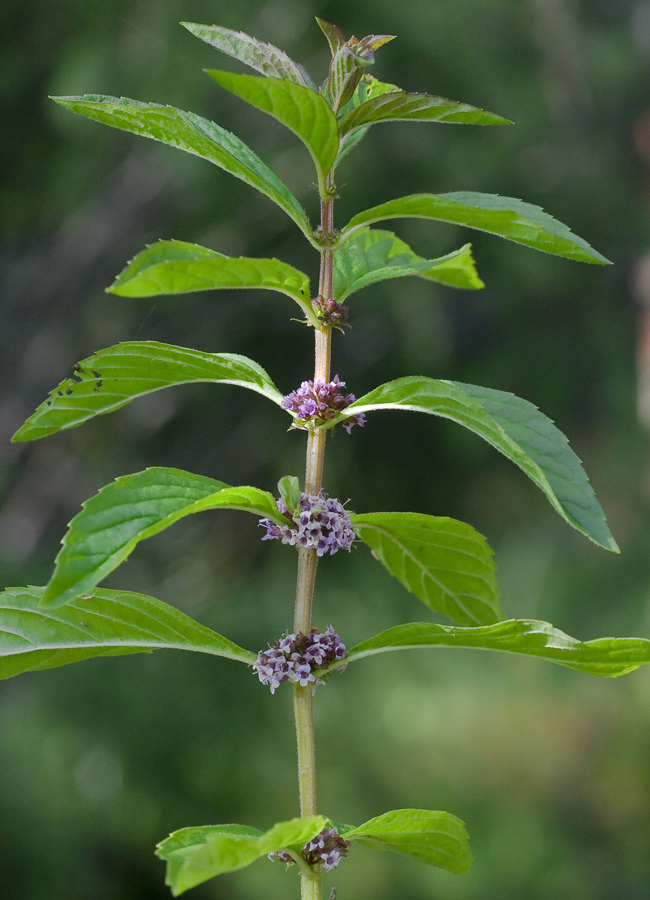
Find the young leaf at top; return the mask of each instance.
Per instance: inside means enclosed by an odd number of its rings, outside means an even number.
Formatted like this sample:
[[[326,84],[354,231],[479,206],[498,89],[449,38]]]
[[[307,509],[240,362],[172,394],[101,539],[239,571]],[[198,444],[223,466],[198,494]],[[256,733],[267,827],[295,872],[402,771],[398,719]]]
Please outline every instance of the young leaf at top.
[[[319,17],[315,17],[318,25],[327,39],[330,46],[332,58],[336,53],[346,42],[346,40],[342,30],[335,25],[327,22]]]
[[[341,835],[345,840],[358,842],[372,848],[393,851],[457,874],[466,873],[471,868],[472,857],[464,824],[460,819],[446,812],[414,809],[391,810],[356,827],[341,831]]]
[[[275,258],[268,259],[243,257],[233,258],[199,245],[173,240],[162,240],[140,252],[118,276],[107,291],[121,296],[144,297],[217,289],[265,289],[283,293],[295,301],[312,325],[319,326],[310,301],[310,289],[308,276],[291,266]]]
[[[259,40],[245,33],[216,25],[210,26],[186,22],[180,22],[189,32],[222,52],[238,60],[264,75],[287,80],[316,91],[316,86],[304,67],[290,58],[285,52],[271,44]]]
[[[127,558],[139,542],[160,532],[185,516],[206,510],[219,508],[245,510],[283,525],[288,521],[279,513],[272,494],[249,486],[231,487],[213,479],[170,468],[154,467],[135,474],[119,477],[84,503],[81,511],[71,522],[56,560],[55,570],[42,599],[42,607],[58,607],[88,592]]]
[[[220,656],[250,664],[255,661],[256,656],[193,620],[173,607],[147,595],[123,591],[94,590],[57,610],[42,609],[41,602],[45,589],[41,587],[9,588],[0,594],[0,680],[28,671],[40,671],[95,657],[112,656],[163,649],[180,649]]]
[[[184,828],[173,833],[156,847],[156,855],[167,862],[166,883],[171,888],[174,897],[189,889],[213,877],[245,867],[270,853],[285,850],[300,851],[301,847],[329,825],[328,820],[323,815],[309,818],[298,818],[276,824],[265,833],[247,826],[233,825],[221,825]]]
[[[326,37],[330,46],[332,58],[327,79],[322,86],[321,92],[327,99],[337,117],[354,96],[365,69],[375,62],[374,51],[393,39],[395,35],[368,35],[360,40],[353,36],[348,41],[337,27],[317,18],[318,23]]]
[[[365,228],[358,231],[341,247],[335,251],[333,259],[333,295],[340,303],[352,293],[379,281],[406,276],[416,276],[457,288],[479,289],[485,286],[476,271],[470,244],[439,258],[427,260],[419,256],[403,241],[391,232],[378,229]]]
[[[449,518],[410,513],[369,513],[351,515],[351,523],[354,531],[370,548],[375,556],[409,591],[417,596],[434,612],[441,612],[462,625],[491,624],[503,618],[492,552],[485,539],[468,524]]]
[[[629,673],[650,663],[650,640],[639,638],[620,638],[610,637],[582,642],[566,634],[544,621],[510,619],[486,627],[459,627],[425,623],[410,623],[397,626],[382,632],[350,649],[345,659],[345,664],[379,653],[399,650],[444,647],[470,648],[520,654],[545,660],[595,676],[616,677]],[[342,664],[336,663],[331,668]]]
[[[604,548],[618,553],[618,547],[606,523],[604,514],[578,458],[568,445],[566,437],[553,423],[532,404],[509,393],[419,376],[400,378],[383,385],[356,401],[322,427],[327,430],[348,416],[380,409],[401,409],[427,413],[451,419],[482,437],[524,471],[545,494],[556,511],[571,525]]]
[[[211,162],[258,190],[279,206],[298,226],[308,239],[312,241],[312,230],[306,213],[299,202],[289,189],[242,140],[219,126],[193,113],[166,106],[145,103],[127,98],[118,98],[100,95],[85,95],[76,97],[52,97],[58,104],[90,119],[173,146]]]
[[[396,89],[366,100],[347,113],[339,125],[341,137],[358,128],[388,121],[411,121],[436,122],[454,124],[491,125],[512,124],[510,120],[467,104],[424,93],[409,93]]]
[[[263,368],[248,358],[232,354],[213,354],[151,341],[147,342],[126,342],[101,351],[75,365],[72,377],[64,380],[35,411],[13,437],[12,441],[28,441],[38,439],[65,429],[75,427],[95,416],[115,411],[134,399],[160,389],[191,382],[206,382],[230,384],[248,388],[268,398],[281,407],[283,398]]]
[[[471,192],[459,192],[439,195],[427,194],[416,194],[390,201],[362,212],[352,218],[341,234],[339,246],[360,228],[378,221],[396,218],[421,218],[457,224],[487,232],[550,254],[588,263],[609,264],[608,260],[581,238],[571,232],[567,226],[550,216],[539,207],[514,198]]]
[[[306,146],[315,164],[318,176],[319,191],[322,198],[327,198],[326,178],[338,151],[338,130],[335,116],[324,98],[310,89],[294,83],[274,78],[235,74],[217,70],[207,70],[207,74],[223,87],[258,109],[267,113],[293,132]]]

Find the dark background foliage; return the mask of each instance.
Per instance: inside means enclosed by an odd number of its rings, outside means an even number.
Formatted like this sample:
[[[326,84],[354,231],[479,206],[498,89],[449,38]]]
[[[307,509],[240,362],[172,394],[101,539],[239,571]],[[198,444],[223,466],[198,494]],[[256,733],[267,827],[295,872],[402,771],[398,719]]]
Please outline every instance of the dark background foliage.
[[[127,259],[160,236],[202,243],[232,255],[275,255],[315,275],[318,258],[270,202],[207,163],[78,118],[47,100],[47,94],[105,93],[173,104],[214,119],[246,140],[288,182],[315,220],[317,208],[309,157],[288,132],[226,94],[200,72],[205,67],[238,68],[176,24],[185,19],[241,29],[282,46],[320,79],[327,69],[327,48],[313,16],[338,23],[347,34],[394,33],[399,37],[380,51],[376,74],[409,90],[426,90],[485,107],[517,122],[502,129],[403,124],[377,126],[341,168],[337,222],[385,199],[419,191],[483,190],[538,202],[615,262],[609,269],[568,263],[479,234],[470,236],[486,290],[472,294],[448,291],[414,279],[388,282],[351,298],[352,330],[336,339],[334,368],[357,395],[401,374],[424,374],[511,390],[538,404],[570,436],[589,473],[623,552],[619,558],[595,548],[561,522],[527,479],[477,438],[448,423],[393,412],[371,416],[365,429],[335,435],[328,448],[327,488],[358,510],[410,510],[467,519],[495,548],[507,615],[544,618],[582,639],[609,634],[650,636],[648,539],[650,535],[648,451],[635,355],[646,294],[650,147],[650,2],[642,0],[414,0],[408,6],[383,0],[238,0],[130,0],[5,0],[1,8],[1,206],[0,581],[5,585],[46,582],[61,534],[83,500],[112,478],[151,465],[169,465],[271,489],[281,474],[302,472],[304,441],[264,399],[235,389],[198,386],[159,393],[83,427],[32,445],[10,445],[10,435],[78,359],[121,340],[150,339],[253,356],[286,392],[310,375],[311,333],[293,321],[290,301],[254,291],[132,301],[103,293]],[[650,675],[644,671],[610,683],[525,660],[460,652],[387,655],[354,668],[317,695],[321,809],[337,820],[354,822],[403,806],[448,809],[467,821],[476,858],[473,874],[460,878],[362,849],[329,878],[343,898],[473,900],[645,900],[650,890]],[[270,698],[243,667],[187,654],[161,654],[87,663],[5,682],[0,688],[0,866],[5,900],[141,900],[168,897],[153,843],[183,825],[237,821],[264,827],[297,813],[290,692]],[[106,584],[152,593],[249,648],[263,647],[291,624],[294,561],[291,551],[262,543],[252,516],[214,512],[179,524],[145,544]],[[315,623],[333,623],[349,644],[391,625],[429,615],[360,549],[322,564]],[[296,896],[298,883],[278,865],[260,864],[194,890],[198,899]],[[404,220],[391,226],[422,255],[435,256],[468,239],[468,232]]]

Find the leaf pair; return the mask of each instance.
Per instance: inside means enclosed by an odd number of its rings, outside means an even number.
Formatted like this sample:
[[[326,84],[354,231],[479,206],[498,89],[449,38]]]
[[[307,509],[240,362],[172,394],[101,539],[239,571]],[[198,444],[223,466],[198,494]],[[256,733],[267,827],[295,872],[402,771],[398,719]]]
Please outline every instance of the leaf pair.
[[[157,846],[157,855],[167,862],[166,884],[170,886],[174,897],[213,877],[242,868],[270,853],[288,851],[300,860],[300,849],[324,829],[332,826],[331,821],[321,816],[278,823],[266,832],[240,825],[224,825],[183,828],[173,833]],[[446,812],[411,809],[394,810],[372,819],[360,826],[335,826],[343,839],[376,849],[390,850],[455,873],[462,873],[469,870],[472,858],[462,820]]]
[[[180,294],[211,289],[263,289],[281,293],[296,301],[309,324],[320,327],[310,300],[310,283],[307,275],[277,259],[232,258],[202,246],[185,242],[161,240],[138,254],[116,279],[108,290],[112,293],[127,297],[145,297]],[[354,292],[383,280],[412,275],[458,288],[474,289],[484,287],[476,272],[469,244],[440,258],[426,260],[414,253],[408,245],[391,232],[365,228],[360,230],[334,254],[333,287],[335,299],[341,302]]]
[[[91,119],[165,143],[206,159],[258,190],[283,209],[313,244],[318,247],[305,211],[290,190],[259,158],[249,147],[229,132],[195,114],[170,107],[143,103],[133,100],[96,95],[54,98],[59,104]],[[606,259],[566,227],[537,207],[516,199],[472,192],[442,195],[419,194],[390,201],[356,215],[342,231],[341,242],[345,242],[359,227],[390,218],[413,217],[448,222],[489,232],[542,251],[586,262],[607,263]],[[210,72],[223,86],[240,89],[238,94],[278,118],[286,105],[287,111],[281,121],[296,132],[299,127],[301,138],[307,145],[317,166],[319,183],[323,181],[334,160],[336,122],[325,101],[312,91],[295,84],[250,76]],[[294,95],[301,92],[309,97],[309,107],[299,103],[297,113]]]
[[[184,650],[218,656],[252,665],[256,656],[165,603],[147,595],[124,591],[95,589],[59,607],[42,607],[43,587],[7,588],[0,596],[0,680],[31,671],[40,671],[95,657],[115,656],[161,649]],[[596,676],[618,677],[650,664],[650,640],[638,638],[606,638],[580,642],[545,622],[530,620],[508,620],[487,626],[471,627],[446,626],[430,623],[409,623],[386,630],[351,648],[342,664],[348,664],[376,654],[409,649],[462,648],[498,651],[541,659]]]
[[[559,429],[531,403],[506,392],[419,376],[411,376],[390,382],[361,397],[322,427],[330,428],[352,415],[380,410],[397,409],[422,412],[450,419],[476,433],[522,469],[545,494],[554,508],[567,522],[604,548],[617,551],[617,546],[607,526],[604,515],[578,458]],[[33,440],[79,424],[97,415],[114,411],[139,395],[177,384],[201,381],[239,385],[256,391],[282,407],[283,398],[265,371],[250,359],[230,354],[211,354],[154,342],[121,344],[100,352],[78,364],[72,377],[63,381],[14,436],[17,441]],[[484,619],[475,624],[488,624]]]
[[[214,509],[240,509],[286,526],[287,521],[278,510],[272,494],[253,487],[231,487],[209,478],[170,468],[154,467],[135,474],[119,477],[84,503],[81,511],[71,522],[56,561],[55,570],[41,600],[43,608],[55,608],[75,600],[90,591],[130,556],[139,542],[155,535],[188,515]],[[483,537],[468,524],[447,518],[411,513],[385,513],[351,514],[352,527],[386,569],[433,611],[442,613],[462,625],[489,625],[503,618],[491,549]],[[282,484],[289,508],[297,489],[296,479],[284,478]]]
[[[271,494],[252,487],[231,487],[209,478],[170,468],[154,467],[135,474],[119,477],[84,503],[81,511],[71,522],[56,560],[55,570],[41,601],[44,608],[55,608],[75,600],[91,590],[128,558],[139,542],[155,535],[188,515],[213,509],[241,509],[284,525],[288,522],[279,512]],[[503,618],[491,551],[484,538],[468,525],[451,519],[404,513],[376,513],[351,516],[351,522],[356,532],[388,570],[433,611],[443,613],[462,624],[488,624]],[[292,483],[283,484],[291,506]]]

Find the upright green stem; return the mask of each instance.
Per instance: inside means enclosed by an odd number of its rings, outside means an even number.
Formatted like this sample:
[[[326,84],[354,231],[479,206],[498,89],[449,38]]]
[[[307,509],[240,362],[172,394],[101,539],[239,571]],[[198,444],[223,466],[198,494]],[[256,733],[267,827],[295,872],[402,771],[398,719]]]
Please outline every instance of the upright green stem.
[[[315,751],[311,686],[294,685],[294,712],[297,740],[299,790],[300,794],[300,812],[303,819],[317,815]],[[295,632],[309,633],[311,628],[313,595],[318,558],[315,550],[300,549],[299,554],[294,623]],[[305,493],[318,494],[322,488],[326,433],[318,429],[309,431],[306,455]],[[315,359],[314,380],[330,381],[331,331],[330,326],[322,326],[315,330]],[[333,254],[331,250],[322,249],[320,263],[319,294],[326,301],[332,297],[332,276]],[[322,900],[322,886],[320,873],[314,873],[314,878],[302,873],[301,878],[301,900]],[[333,233],[333,197],[321,202],[321,231],[324,236]],[[328,187],[332,184],[331,174],[328,178]]]

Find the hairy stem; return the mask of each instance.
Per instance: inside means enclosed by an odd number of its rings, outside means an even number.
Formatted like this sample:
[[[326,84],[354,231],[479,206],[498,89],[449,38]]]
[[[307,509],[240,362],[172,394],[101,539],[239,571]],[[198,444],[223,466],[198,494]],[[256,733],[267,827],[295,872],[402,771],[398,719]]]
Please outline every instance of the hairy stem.
[[[317,809],[315,750],[312,703],[313,699],[311,684],[304,687],[294,685],[294,712],[297,741],[300,812],[303,818],[316,816]],[[308,633],[312,626],[312,605],[318,558],[315,550],[300,549],[299,554],[294,623],[294,631]],[[309,431],[306,455],[305,493],[317,494],[322,490],[326,433],[317,429]],[[315,332],[315,357],[314,380],[330,381],[331,327],[321,325]],[[320,261],[319,294],[325,300],[332,298],[332,275],[333,251],[322,249]],[[301,872],[301,900],[322,900],[322,885],[320,873],[315,871],[312,878]],[[325,234],[333,233],[333,197],[321,202],[321,231]],[[331,173],[328,177],[328,188],[332,185]]]
[[[320,874],[315,878],[309,878],[305,875],[301,875],[301,900],[322,900],[322,883]]]

